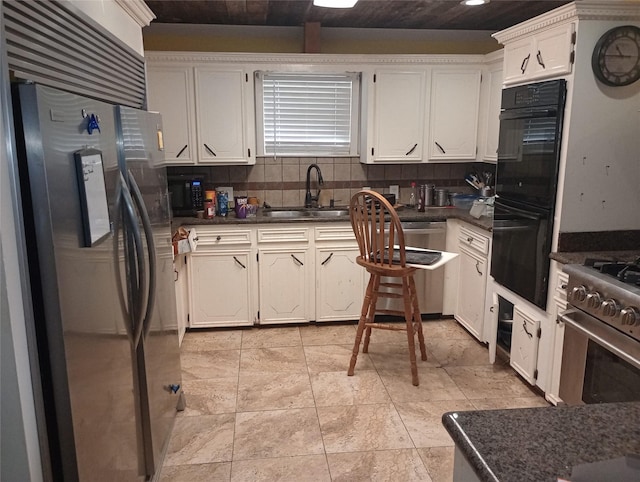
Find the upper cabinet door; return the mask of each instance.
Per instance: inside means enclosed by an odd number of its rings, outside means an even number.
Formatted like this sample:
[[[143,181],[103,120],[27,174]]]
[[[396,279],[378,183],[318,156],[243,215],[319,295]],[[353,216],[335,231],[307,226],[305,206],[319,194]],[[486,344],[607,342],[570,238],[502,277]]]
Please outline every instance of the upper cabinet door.
[[[196,163],[195,134],[195,121],[192,66],[172,66],[168,67],[149,65],[147,70],[148,100],[148,106],[149,110],[161,112],[163,120],[163,135],[166,164],[192,164]]]
[[[483,160],[491,162],[497,162],[497,156],[499,136],[499,119],[501,107],[502,85],[503,72],[501,66],[488,71],[488,98],[485,122],[485,140],[484,145]]]
[[[255,162],[255,153],[250,149],[248,140],[250,120],[247,113],[252,109],[247,109],[249,77],[244,69],[231,67],[220,69],[196,67],[195,71],[198,154],[199,164],[249,164]]]
[[[374,162],[387,162],[391,161],[406,162],[422,162],[424,149],[425,91],[426,72],[422,71],[376,71],[373,80],[373,135],[367,147],[367,156]]]
[[[476,159],[477,151],[477,141],[478,119],[481,73],[479,69],[472,70],[433,70],[431,96],[429,159],[450,161]]]
[[[504,54],[504,84],[509,85],[522,82],[560,76],[571,73],[573,60],[574,24],[570,23],[538,32],[530,36],[511,42],[505,43]]]

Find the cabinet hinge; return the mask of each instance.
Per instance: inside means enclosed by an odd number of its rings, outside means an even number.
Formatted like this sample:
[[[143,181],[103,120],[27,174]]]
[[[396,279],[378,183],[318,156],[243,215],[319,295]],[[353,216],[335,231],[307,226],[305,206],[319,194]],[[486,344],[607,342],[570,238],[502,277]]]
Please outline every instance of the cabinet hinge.
[[[481,72],[481,76],[480,80],[481,84],[483,80],[483,75]]]
[[[259,253],[256,253],[256,261],[259,262]]]
[[[187,314],[187,322],[190,322],[190,314]]]
[[[257,319],[260,320],[260,311],[258,311],[257,314]]]
[[[538,377],[538,369],[535,369],[533,375],[533,377],[536,381]]]
[[[374,148],[371,148],[371,154],[373,157],[374,153]]]
[[[571,44],[575,45],[576,43],[577,37],[577,33],[574,31],[571,36]]]
[[[541,328],[538,328],[537,333],[537,337],[540,338],[541,338]]]
[[[376,81],[376,74],[374,74],[373,79],[374,84]]]
[[[249,147],[248,149],[248,156],[250,159],[251,156],[251,152]]]
[[[185,254],[184,259],[184,263],[186,266],[187,262],[187,257]]]
[[[570,55],[570,64],[574,64],[575,58],[575,51],[572,51]]]
[[[248,82],[248,73],[245,73],[245,82]]]

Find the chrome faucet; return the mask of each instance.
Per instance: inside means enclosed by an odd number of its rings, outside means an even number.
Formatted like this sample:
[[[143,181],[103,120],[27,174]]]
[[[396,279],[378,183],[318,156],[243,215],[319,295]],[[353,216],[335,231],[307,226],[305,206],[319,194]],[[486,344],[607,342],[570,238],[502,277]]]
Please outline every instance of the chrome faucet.
[[[321,188],[324,184],[324,183],[320,168],[317,164],[313,163],[308,167],[306,177],[306,187],[305,202],[304,207],[307,208],[314,207],[314,202],[317,207]],[[310,182],[311,170],[315,168],[317,172],[318,189],[315,196],[311,196],[310,186]]]

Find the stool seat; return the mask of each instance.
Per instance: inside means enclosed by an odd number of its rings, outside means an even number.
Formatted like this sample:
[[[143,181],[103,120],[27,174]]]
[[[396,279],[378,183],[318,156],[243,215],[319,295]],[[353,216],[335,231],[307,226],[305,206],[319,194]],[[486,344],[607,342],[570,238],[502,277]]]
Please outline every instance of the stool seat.
[[[417,268],[406,264],[416,260],[408,261],[403,232],[399,217],[392,205],[381,195],[374,191],[364,190],[355,194],[350,201],[350,219],[359,249],[360,254],[355,261],[367,270],[370,276],[362,307],[353,350],[348,371],[348,376],[353,376],[361,342],[364,333],[363,354],[368,352],[372,329],[381,329],[399,331],[406,331],[413,386],[419,386],[415,348],[415,334],[417,333],[421,357],[424,362],[427,358],[420,310],[413,276]],[[378,298],[396,298],[403,299],[404,311],[390,310],[376,310]],[[399,315],[404,317],[405,324],[392,324],[375,322],[375,314]],[[429,256],[420,258],[427,263],[436,263],[439,258],[436,253]],[[392,278],[390,282],[381,278]]]

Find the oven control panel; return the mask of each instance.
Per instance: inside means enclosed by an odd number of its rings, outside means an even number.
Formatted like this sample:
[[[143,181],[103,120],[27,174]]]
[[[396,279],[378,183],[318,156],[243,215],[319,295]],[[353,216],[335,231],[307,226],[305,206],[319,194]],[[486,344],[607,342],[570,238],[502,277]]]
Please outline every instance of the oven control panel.
[[[630,303],[627,299],[629,294],[624,292],[625,290],[613,284],[608,285],[599,283],[595,280],[583,279],[575,279],[570,276],[567,290],[568,300],[571,305],[616,328],[640,340],[640,308]]]

